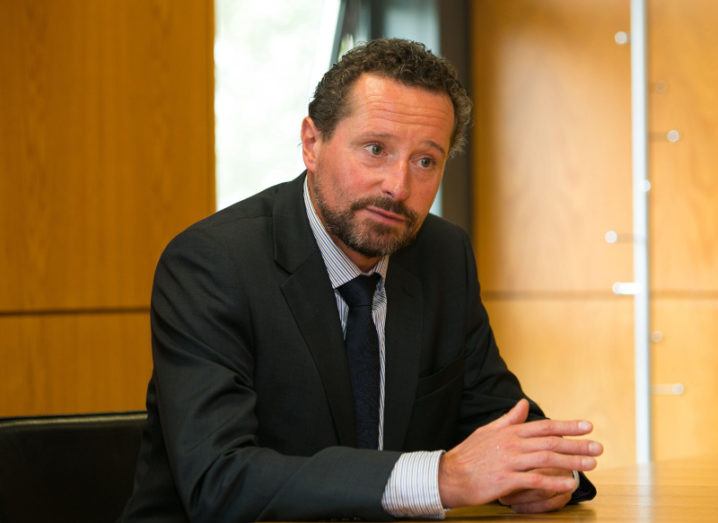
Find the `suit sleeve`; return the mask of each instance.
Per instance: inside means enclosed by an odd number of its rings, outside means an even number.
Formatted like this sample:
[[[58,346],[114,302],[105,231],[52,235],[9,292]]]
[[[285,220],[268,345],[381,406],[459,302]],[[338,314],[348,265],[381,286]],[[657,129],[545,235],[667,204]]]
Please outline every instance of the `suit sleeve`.
[[[173,240],[161,257],[155,277],[151,311],[154,375],[157,409],[168,461],[178,494],[191,521],[231,521],[320,519],[357,517],[376,520],[389,519],[381,506],[382,492],[399,453],[331,447],[310,456],[288,456],[258,445],[256,434],[258,423],[254,410],[256,399],[253,380],[254,352],[249,306],[224,245],[201,230],[189,230]]]

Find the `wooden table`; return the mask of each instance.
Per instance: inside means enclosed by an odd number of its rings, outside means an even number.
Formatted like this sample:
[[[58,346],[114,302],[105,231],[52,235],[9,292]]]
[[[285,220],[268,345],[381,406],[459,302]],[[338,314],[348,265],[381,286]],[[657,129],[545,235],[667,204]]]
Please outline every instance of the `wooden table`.
[[[718,456],[712,457],[687,459],[659,462],[649,465],[642,465],[594,471],[588,475],[597,487],[598,495],[593,501],[567,507],[558,512],[534,515],[515,514],[508,509],[497,505],[488,505],[451,511],[447,516],[451,523],[459,521],[500,521],[516,523],[541,520],[539,521],[664,522],[718,522]]]

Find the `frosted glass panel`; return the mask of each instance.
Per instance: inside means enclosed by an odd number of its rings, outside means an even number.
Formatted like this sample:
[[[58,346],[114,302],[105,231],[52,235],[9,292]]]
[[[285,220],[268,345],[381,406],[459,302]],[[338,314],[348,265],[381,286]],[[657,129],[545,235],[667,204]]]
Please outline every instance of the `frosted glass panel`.
[[[215,46],[216,88],[215,99],[216,127],[217,209],[225,207],[271,185],[294,178],[303,170],[299,136],[301,120],[305,115],[314,87],[331,63],[331,53],[339,9],[339,0],[216,0],[216,35]]]

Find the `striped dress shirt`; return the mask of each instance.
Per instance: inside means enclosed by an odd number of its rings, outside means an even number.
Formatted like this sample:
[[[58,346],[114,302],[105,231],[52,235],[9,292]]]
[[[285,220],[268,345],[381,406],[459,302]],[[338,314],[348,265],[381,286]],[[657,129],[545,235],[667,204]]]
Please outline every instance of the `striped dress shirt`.
[[[388,298],[384,284],[389,262],[389,256],[383,257],[369,273],[363,273],[337,246],[326,231],[315,211],[310,199],[306,178],[303,191],[305,207],[312,231],[319,248],[329,276],[334,293],[343,333],[346,334],[346,326],[348,315],[348,306],[338,291],[338,287],[362,274],[378,273],[382,277],[377,285],[372,304],[372,314],[379,340],[380,362],[379,419],[378,436],[378,449],[383,450],[384,407],[385,393],[385,324]],[[442,519],[445,512],[440,499],[438,484],[438,474],[439,460],[443,451],[423,452],[403,453],[396,463],[387,483],[382,499],[382,505],[387,512],[396,517],[425,517]]]

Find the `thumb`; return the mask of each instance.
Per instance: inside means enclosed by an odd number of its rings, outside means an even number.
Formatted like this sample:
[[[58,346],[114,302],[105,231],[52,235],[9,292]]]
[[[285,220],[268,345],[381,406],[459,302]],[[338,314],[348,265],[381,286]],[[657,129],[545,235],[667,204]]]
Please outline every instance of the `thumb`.
[[[527,400],[522,398],[505,414],[492,423],[497,428],[506,427],[512,425],[520,424],[525,422],[528,416],[529,408],[529,404]]]

